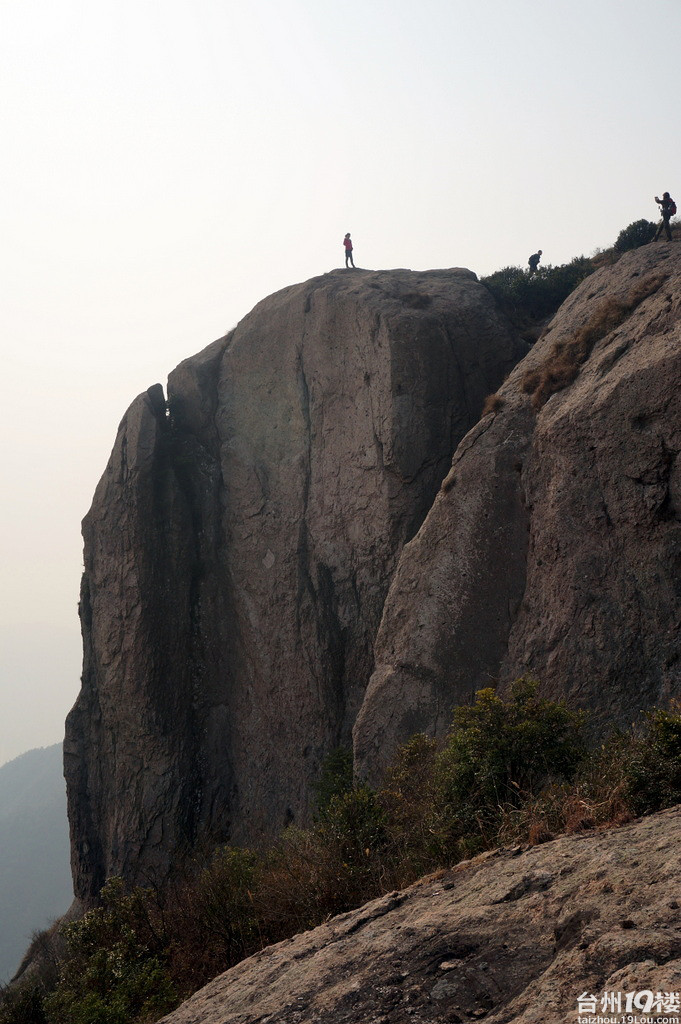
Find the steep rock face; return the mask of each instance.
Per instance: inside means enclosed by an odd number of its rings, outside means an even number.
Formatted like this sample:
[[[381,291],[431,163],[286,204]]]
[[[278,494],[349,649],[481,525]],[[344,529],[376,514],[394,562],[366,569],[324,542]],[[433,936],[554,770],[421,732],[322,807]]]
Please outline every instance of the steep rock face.
[[[302,816],[323,754],[347,740],[372,667],[372,648],[390,578],[402,547],[423,522],[459,440],[478,418],[482,404],[526,350],[497,312],[489,294],[467,270],[424,272],[336,272],[284,291],[262,302],[233,332],[175,369],[168,382],[168,414],[160,385],[136,399],[122,421],[110,461],[83,525],[85,554],[81,607],[85,654],[82,691],[67,723],[65,757],[76,893],[87,901],[113,872],[136,880],[165,875],[176,852],[200,834],[251,842]]]
[[[418,730],[441,735],[450,723],[452,707],[470,700],[476,689],[499,683],[502,693],[513,679],[528,672],[541,680],[544,694],[594,709],[596,726],[617,723],[625,727],[640,710],[680,693],[681,443],[681,253],[675,245],[647,246],[587,279],[565,303],[544,336],[499,391],[500,409],[485,416],[461,442],[449,473],[420,532],[404,549],[387,600],[376,646],[376,667],[354,730],[358,765],[375,779],[396,745]],[[591,350],[572,383],[549,384],[543,398],[532,397],[540,371],[560,367],[561,353],[577,345]]]
[[[628,992],[640,999],[628,1007],[639,1020],[648,1006],[647,1020],[672,1019],[679,1013],[652,1010],[647,1001],[659,993],[681,992],[681,913],[676,895],[680,868],[681,812],[677,808],[612,831],[562,838],[535,848],[494,851],[329,921],[314,930],[263,950],[221,975],[167,1017],[163,1024],[440,1024],[484,1019],[487,1024],[572,1024],[589,1015],[587,1002],[580,1009],[579,996],[593,996],[600,1016],[620,1020],[627,1017],[602,1012],[607,992],[619,995],[623,1015]]]

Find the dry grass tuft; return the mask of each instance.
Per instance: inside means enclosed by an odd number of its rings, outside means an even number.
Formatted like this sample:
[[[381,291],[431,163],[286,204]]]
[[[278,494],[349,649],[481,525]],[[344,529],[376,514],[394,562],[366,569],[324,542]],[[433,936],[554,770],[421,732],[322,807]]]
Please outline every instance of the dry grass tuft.
[[[636,756],[637,742],[633,735],[622,735],[614,738],[589,758],[573,782],[550,785],[538,794],[526,794],[520,806],[505,808],[499,832],[500,841],[505,845],[521,842],[538,845],[560,835],[577,833],[593,829],[617,827],[635,818],[635,811],[632,805],[626,768]]]
[[[537,368],[526,372],[521,381],[521,390],[527,394],[531,394],[535,391],[539,384],[541,379],[541,373]]]
[[[484,403],[481,416],[485,416],[489,413],[496,413],[503,407],[504,401],[500,395],[496,393],[494,393],[487,396]]]
[[[632,309],[646,298],[658,290],[661,286],[670,276],[666,273],[660,272],[643,279],[634,286],[627,297]]]
[[[611,297],[605,300],[598,306],[589,320],[575,334],[572,339],[559,341],[555,343],[546,361],[542,366],[527,372],[521,381],[521,389],[531,396],[532,407],[538,412],[553,394],[569,386],[578,376],[581,365],[586,361],[597,342],[622,324],[636,307],[645,299],[657,291],[667,278],[667,274],[653,274],[637,282],[623,299]]]

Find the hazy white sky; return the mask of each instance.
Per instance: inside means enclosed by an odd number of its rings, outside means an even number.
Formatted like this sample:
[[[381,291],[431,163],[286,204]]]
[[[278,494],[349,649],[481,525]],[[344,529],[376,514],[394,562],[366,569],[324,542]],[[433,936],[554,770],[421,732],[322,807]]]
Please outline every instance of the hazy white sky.
[[[622,227],[656,212],[653,196],[668,188],[678,201],[681,161],[678,122],[680,0],[343,0],[0,0],[0,92],[3,158],[0,167],[3,400],[0,404],[2,583],[0,618],[0,763],[29,748],[57,741],[79,685],[80,653],[77,600],[82,560],[79,526],[108,457],[120,418],[136,395],[235,324],[260,299],[279,288],[342,265],[342,235],[352,231],[357,266],[373,268],[468,266],[481,275],[525,260],[539,246],[554,265],[612,243]]]

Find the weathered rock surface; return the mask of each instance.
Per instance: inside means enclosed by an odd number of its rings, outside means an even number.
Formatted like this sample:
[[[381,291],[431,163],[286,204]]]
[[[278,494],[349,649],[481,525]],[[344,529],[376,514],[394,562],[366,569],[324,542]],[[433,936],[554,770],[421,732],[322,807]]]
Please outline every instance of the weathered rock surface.
[[[449,474],[417,536],[404,548],[386,603],[376,645],[376,665],[354,730],[357,761],[369,777],[375,779],[396,745],[418,730],[442,735],[449,723],[453,706],[469,701],[476,689],[499,683],[502,691],[517,677],[528,672],[541,680],[544,694],[594,709],[597,723],[626,725],[644,708],[681,694],[681,389],[681,249],[674,245],[645,246],[588,278],[563,305],[548,331],[500,389],[501,409],[485,416],[460,443]],[[522,386],[528,371],[553,360],[555,342],[569,343],[586,323],[595,322],[613,300],[626,301],[644,283],[656,289],[630,312],[625,321],[598,340],[574,383],[554,394],[537,413]]]
[[[494,391],[525,350],[473,274],[455,271],[334,272],[266,299],[227,336],[179,366],[168,380],[168,413],[160,385],[135,400],[122,421],[111,458],[83,525],[86,558],[80,606],[85,647],[82,691],[67,723],[65,754],[76,895],[87,901],[111,873],[143,881],[164,876],[176,853],[202,833],[251,842],[304,815],[310,784],[326,751],[347,740],[373,664],[372,648],[389,583],[402,547],[416,532],[432,503],[459,440],[479,418],[484,397]]]
[[[489,1024],[577,1024],[579,996],[596,996],[597,1013],[609,1017],[601,1002],[607,993],[620,995],[624,1014],[627,993],[679,993],[681,989],[681,809],[676,808],[612,831],[568,837],[525,850],[498,850],[331,920],[316,929],[266,949],[219,976],[164,1020],[164,1024],[433,1024],[484,1020]],[[647,996],[643,995],[632,1011],[640,1020]],[[674,1014],[651,1012],[651,1019]]]

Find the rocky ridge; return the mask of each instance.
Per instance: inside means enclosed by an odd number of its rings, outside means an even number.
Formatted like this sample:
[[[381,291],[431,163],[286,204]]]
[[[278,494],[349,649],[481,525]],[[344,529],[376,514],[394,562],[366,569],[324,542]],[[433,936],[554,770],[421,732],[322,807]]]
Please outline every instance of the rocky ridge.
[[[368,778],[377,779],[395,747],[417,731],[443,735],[455,705],[468,702],[477,688],[496,684],[504,695],[513,679],[528,673],[541,680],[543,693],[593,710],[595,727],[627,726],[644,709],[681,694],[681,397],[681,252],[674,243],[640,248],[586,279],[564,304],[545,333],[499,391],[495,407],[461,441],[443,485],[416,537],[404,548],[388,594],[375,647],[375,667],[354,730],[357,763]]]
[[[163,1020],[163,1024],[447,1024],[483,1020],[488,1024],[576,1024],[579,1006],[587,1017],[589,1003],[580,1003],[580,997],[594,996],[594,1007],[607,1018],[602,999],[619,995],[623,1013],[628,992],[639,1000],[633,1011],[638,1017],[656,994],[681,992],[681,914],[679,884],[681,865],[681,811],[678,807],[611,831],[563,837],[540,846],[493,851],[331,920],[316,929],[266,949],[218,977]],[[651,1012],[651,1019],[675,1014]]]

